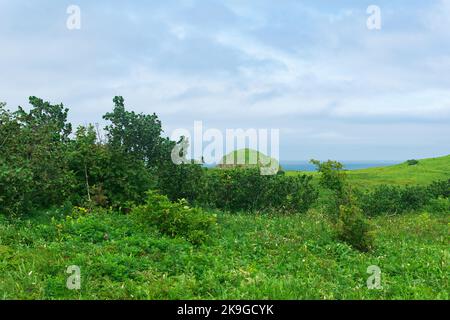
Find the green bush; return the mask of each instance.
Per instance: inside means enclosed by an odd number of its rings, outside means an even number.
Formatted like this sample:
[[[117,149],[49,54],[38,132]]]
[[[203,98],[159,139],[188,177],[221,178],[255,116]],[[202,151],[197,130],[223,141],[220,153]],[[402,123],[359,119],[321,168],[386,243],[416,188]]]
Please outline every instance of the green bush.
[[[314,160],[309,161],[317,167],[317,171],[321,174],[319,182],[322,187],[332,190],[339,194],[343,193],[346,186],[346,173],[343,171],[344,167],[342,163],[335,161],[329,160],[325,162],[321,162],[313,159]]]
[[[446,180],[433,182],[428,188],[430,194],[435,198],[441,197],[448,198],[450,197],[450,179]]]
[[[283,175],[264,176],[260,174],[259,168],[230,168],[232,169],[210,170],[207,174],[203,185],[204,191],[198,202],[208,206],[231,211],[251,211],[274,210],[288,212],[306,212],[318,198],[318,193],[311,183],[312,177],[304,175],[292,177]]]
[[[428,188],[419,186],[408,186],[400,190],[401,197],[400,202],[402,211],[410,211],[417,210],[421,208],[426,205],[430,201],[432,197],[429,192]]]
[[[181,237],[196,245],[202,244],[208,240],[216,226],[217,220],[217,216],[205,213],[202,209],[189,207],[185,200],[180,200],[177,202],[171,202],[167,196],[161,195],[151,191],[148,195],[146,204],[133,209],[132,214],[140,223],[149,226],[155,226],[162,233],[172,237]]]
[[[338,236],[340,240],[344,241],[353,247],[364,252],[369,251],[373,246],[373,235],[371,231],[371,226],[365,218],[362,210],[355,205],[341,205],[339,212],[339,218],[336,227]]]
[[[450,199],[441,197],[439,198],[430,200],[430,201],[426,207],[426,210],[429,212],[448,213],[450,212]]]
[[[161,164],[157,173],[157,189],[163,194],[168,196],[170,200],[174,201],[182,199],[185,199],[192,203],[199,203],[200,198],[204,190],[205,174],[205,170],[201,165],[195,164],[180,164],[178,165],[174,164],[170,161],[166,161]]]
[[[33,177],[31,171],[26,168],[18,168],[12,167],[4,163],[3,164],[0,158],[0,214],[5,214],[9,216],[17,215],[25,211],[30,211],[32,208],[32,198],[31,200],[32,182]]]
[[[449,181],[440,181],[432,183],[430,186],[409,186],[403,187],[382,185],[377,187],[373,190],[368,192],[359,192],[358,195],[359,204],[365,213],[372,216],[383,214],[397,214],[405,212],[419,210],[424,207],[434,199],[441,197],[448,198],[450,191],[450,185]]]
[[[410,159],[412,160],[407,160],[406,162],[409,166],[413,166],[419,164],[419,161],[414,159]]]

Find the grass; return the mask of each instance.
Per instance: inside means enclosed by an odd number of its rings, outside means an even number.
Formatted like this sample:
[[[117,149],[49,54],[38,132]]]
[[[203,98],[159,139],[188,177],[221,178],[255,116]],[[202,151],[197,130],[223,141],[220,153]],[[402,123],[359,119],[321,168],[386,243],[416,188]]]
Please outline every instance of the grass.
[[[129,216],[111,212],[97,212],[76,218],[65,218],[64,211],[56,210],[17,222],[1,221],[0,229],[0,298],[5,299],[448,299],[448,244],[449,224],[448,215],[423,213],[392,217],[378,217],[372,221],[376,227],[376,250],[368,254],[363,254],[336,240],[331,226],[319,210],[312,210],[307,215],[275,216],[218,213],[219,228],[210,243],[197,247],[182,239],[163,236],[155,230],[144,231],[135,224]],[[81,267],[82,286],[80,292],[66,289],[66,268],[71,265],[77,265]],[[371,265],[378,265],[382,271],[382,290],[369,290],[366,285],[367,269]]]
[[[411,166],[406,163],[390,166],[347,171],[348,179],[354,186],[364,188],[369,188],[373,186],[384,184],[393,185],[426,185],[438,180],[445,180],[450,179],[450,155],[442,157],[419,160],[419,164]],[[286,174],[291,175],[303,174],[306,172],[297,172],[291,171]],[[306,174],[317,176],[317,172],[307,172]]]
[[[370,219],[375,228],[375,249],[369,253],[362,253],[338,240],[319,200],[317,207],[302,215],[260,215],[211,212],[218,215],[218,227],[209,243],[196,247],[183,238],[170,238],[151,228],[145,230],[128,215],[105,211],[72,214],[73,209],[63,208],[38,213],[25,218],[9,220],[0,215],[0,299],[442,299],[449,300],[449,253],[448,248],[450,220],[447,212],[437,213],[433,208],[398,216],[381,216]],[[421,160],[416,166],[400,165],[390,167],[351,171],[348,178],[354,185],[366,187],[381,184],[427,184],[435,180],[450,178],[450,156],[440,158]],[[383,289],[370,291],[367,287],[367,268],[373,265],[381,267]],[[67,267],[75,264],[81,268],[81,291],[66,289]]]
[[[250,167],[261,165],[264,167],[271,166],[275,168],[279,167],[279,164],[277,160],[266,155],[253,149],[246,148],[244,149],[240,149],[229,153],[223,157],[218,167],[233,167],[237,166]]]

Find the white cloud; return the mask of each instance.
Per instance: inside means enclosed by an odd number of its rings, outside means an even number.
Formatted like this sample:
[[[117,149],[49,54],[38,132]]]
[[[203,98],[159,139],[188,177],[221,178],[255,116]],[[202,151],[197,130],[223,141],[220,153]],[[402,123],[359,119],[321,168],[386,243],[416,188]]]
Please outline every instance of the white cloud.
[[[60,8],[50,1],[38,5],[31,2],[0,2],[0,71],[0,100],[6,100],[10,107],[26,103],[28,95],[37,95],[54,102],[63,102],[71,107],[73,121],[80,123],[101,121],[101,115],[111,108],[113,95],[124,95],[128,105],[137,111],[159,113],[166,128],[191,125],[193,120],[202,120],[208,125],[220,127],[277,127],[285,130],[282,137],[288,141],[285,152],[295,158],[297,130],[301,130],[303,138],[316,141],[319,146],[309,145],[325,154],[337,151],[319,145],[326,142],[367,145],[366,150],[380,144],[393,144],[391,137],[385,134],[387,125],[394,123],[406,134],[396,135],[395,144],[412,147],[423,135],[435,151],[448,150],[450,141],[439,138],[450,135],[450,129],[442,124],[450,120],[450,60],[448,40],[450,0],[404,8],[409,10],[407,17],[392,2],[382,1],[382,12],[386,15],[382,30],[376,33],[368,31],[365,25],[366,13],[358,2],[341,5],[334,3],[324,6],[320,1],[306,4],[288,0],[284,5],[269,1],[220,1],[206,4],[192,0],[154,3],[116,4],[108,10],[104,3],[82,2],[83,28],[78,34],[65,31],[65,7]],[[370,130],[361,135],[361,123],[370,124]],[[41,19],[35,12],[47,12],[46,19]],[[420,133],[413,127],[420,125]],[[405,158],[409,151],[404,149]]]

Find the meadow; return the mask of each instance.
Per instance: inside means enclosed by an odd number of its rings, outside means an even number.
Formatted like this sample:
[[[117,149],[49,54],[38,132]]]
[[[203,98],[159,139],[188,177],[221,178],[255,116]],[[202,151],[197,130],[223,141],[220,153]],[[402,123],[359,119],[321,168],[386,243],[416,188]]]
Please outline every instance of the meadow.
[[[370,188],[374,186],[385,184],[392,185],[425,185],[437,180],[444,180],[450,178],[450,155],[446,156],[420,160],[418,164],[414,165],[408,165],[406,162],[401,164],[383,167],[363,169],[347,171],[348,178],[355,187],[366,188]],[[317,176],[317,172],[288,171],[287,174],[293,176],[301,174],[308,174],[313,176]]]
[[[170,152],[176,143],[161,136],[161,124],[156,115],[136,114],[125,109],[123,98],[114,97],[115,109],[103,117],[109,122],[107,140],[98,139],[94,126],[79,127],[72,138],[66,110],[62,105],[53,105],[31,96],[32,111],[9,112],[0,103],[0,136],[5,137],[0,155],[0,299],[318,299],[449,299],[449,270],[450,156],[381,168],[347,171],[337,161],[314,162],[318,169],[315,173],[288,172],[268,177],[260,175],[259,168],[220,168],[209,170],[195,164],[174,165],[170,159]],[[374,266],[381,271],[380,286],[371,289],[367,284]],[[79,288],[70,287],[71,265],[80,269]]]
[[[362,253],[343,242],[336,241],[333,227],[320,205],[320,200],[318,205],[305,214],[281,215],[238,213],[215,211],[218,226],[210,240],[198,247],[183,239],[163,235],[155,228],[143,230],[127,215],[112,211],[100,210],[74,216],[70,208],[60,208],[34,214],[12,222],[5,219],[0,222],[0,270],[1,274],[0,289],[2,299],[445,299],[449,299],[448,268],[449,212],[433,212],[433,208],[396,216],[381,216],[370,219],[375,228],[375,249],[369,253]],[[82,286],[78,292],[66,288],[66,268],[71,265],[80,265]],[[367,268],[372,265],[379,266],[382,272],[382,290],[367,289]],[[386,179],[391,179],[395,168],[382,168],[392,174]],[[349,175],[358,177],[360,183],[362,175],[357,171]],[[376,174],[381,169],[370,169],[365,172]],[[447,158],[423,163],[442,163]]]

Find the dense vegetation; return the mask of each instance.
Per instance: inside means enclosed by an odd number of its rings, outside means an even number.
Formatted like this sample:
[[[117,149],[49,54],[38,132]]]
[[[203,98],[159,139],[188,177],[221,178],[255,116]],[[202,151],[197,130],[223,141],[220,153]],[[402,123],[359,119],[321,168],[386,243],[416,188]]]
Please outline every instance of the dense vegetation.
[[[38,209],[43,209],[69,202],[74,205],[91,207],[97,206],[128,210],[133,206],[144,203],[147,190],[157,190],[174,201],[184,199],[199,205],[232,210],[284,209],[305,212],[316,199],[316,192],[310,184],[311,178],[307,176],[293,177],[276,176],[262,177],[257,168],[243,168],[209,172],[200,165],[186,161],[178,165],[172,162],[171,154],[177,143],[162,137],[162,126],[156,115],[137,114],[126,110],[123,97],[114,97],[114,110],[103,117],[111,123],[104,128],[106,139],[101,137],[94,125],[79,126],[72,137],[72,125],[67,120],[68,110],[62,105],[53,105],[35,97],[30,97],[31,110],[27,112],[21,107],[15,112],[10,112],[0,105],[0,137],[3,137],[0,156],[0,212],[9,215],[18,215]]]
[[[0,287],[1,298],[50,299],[70,298],[117,299],[205,298],[342,299],[347,298],[448,299],[448,214],[450,210],[450,160],[444,165],[438,160],[424,160],[384,169],[392,181],[396,169],[400,177],[407,170],[432,171],[426,183],[384,183],[383,176],[371,177],[345,171],[341,163],[313,161],[318,170],[316,174],[286,173],[270,176],[261,175],[258,166],[225,166],[209,170],[193,161],[175,165],[171,158],[172,149],[185,141],[171,141],[163,136],[162,124],[156,115],[137,114],[126,110],[123,97],[115,97],[113,111],[104,115],[109,124],[102,130],[94,125],[80,126],[72,133],[72,125],[67,121],[68,109],[31,96],[29,112],[20,107],[14,112],[7,110],[5,104],[0,104]],[[71,265],[81,266],[83,286],[78,292],[66,289],[66,268]],[[367,268],[373,264],[383,270],[383,289],[369,290],[366,286]],[[429,163],[439,164],[433,172]]]

